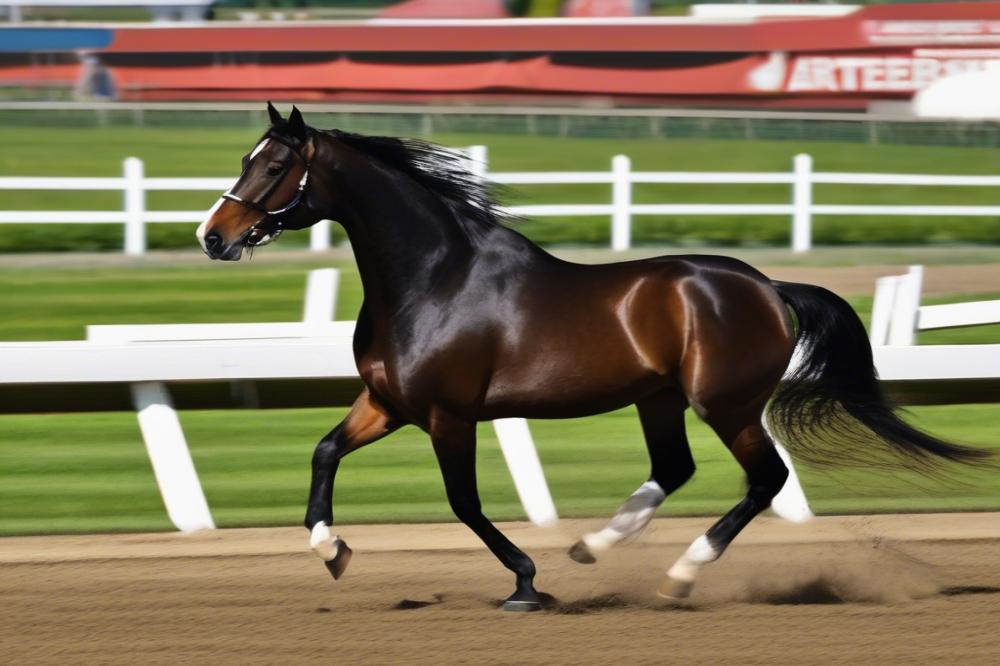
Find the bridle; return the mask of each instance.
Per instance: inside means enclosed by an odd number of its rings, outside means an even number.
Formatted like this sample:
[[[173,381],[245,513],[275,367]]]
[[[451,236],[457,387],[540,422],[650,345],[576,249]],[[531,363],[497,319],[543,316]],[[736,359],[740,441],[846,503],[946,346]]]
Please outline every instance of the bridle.
[[[265,240],[260,242],[247,244],[255,247],[267,244],[277,239],[284,231],[283,222],[276,218],[293,210],[302,203],[310,172],[310,161],[303,156],[295,146],[283,139],[269,134],[266,138],[274,140],[288,147],[304,164],[305,170],[299,181],[297,189],[291,201],[284,206],[275,210],[268,210],[265,204],[244,199],[230,190],[222,195],[222,199],[231,201],[251,210],[262,213],[264,215],[243,234],[244,239],[251,239],[255,231],[259,229],[270,220],[274,220],[274,230],[264,236]],[[281,178],[264,195],[263,199],[266,200],[270,194],[285,179]],[[243,172],[251,165],[249,161]]]

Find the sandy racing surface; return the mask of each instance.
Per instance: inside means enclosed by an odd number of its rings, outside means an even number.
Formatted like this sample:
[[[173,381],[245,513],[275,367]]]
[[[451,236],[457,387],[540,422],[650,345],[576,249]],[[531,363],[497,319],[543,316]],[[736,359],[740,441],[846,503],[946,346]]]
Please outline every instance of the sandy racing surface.
[[[231,530],[188,536],[172,534],[11,538],[0,540],[0,661],[7,663],[478,663],[749,663],[1000,664],[1000,514],[954,514],[821,518],[803,526],[765,518],[753,524],[720,561],[706,569],[690,601],[678,607],[660,603],[652,596],[662,571],[712,520],[708,519],[659,519],[638,543],[623,547],[591,567],[572,562],[563,553],[575,537],[596,521],[565,521],[547,531],[516,522],[501,527],[534,557],[539,569],[538,588],[556,596],[552,609],[530,615],[498,611],[497,602],[512,590],[512,579],[461,525],[345,526],[340,530],[356,552],[347,574],[336,584],[306,548],[306,531],[295,528]]]

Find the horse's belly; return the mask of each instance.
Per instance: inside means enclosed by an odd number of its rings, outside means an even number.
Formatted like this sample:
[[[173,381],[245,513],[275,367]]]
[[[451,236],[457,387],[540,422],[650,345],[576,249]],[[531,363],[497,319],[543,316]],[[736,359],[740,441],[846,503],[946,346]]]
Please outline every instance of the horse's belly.
[[[568,418],[602,413],[623,407],[658,389],[673,385],[674,381],[670,373],[634,366],[616,366],[612,363],[578,359],[565,365],[552,361],[495,373],[484,400],[484,408],[489,419],[516,416],[535,418]]]

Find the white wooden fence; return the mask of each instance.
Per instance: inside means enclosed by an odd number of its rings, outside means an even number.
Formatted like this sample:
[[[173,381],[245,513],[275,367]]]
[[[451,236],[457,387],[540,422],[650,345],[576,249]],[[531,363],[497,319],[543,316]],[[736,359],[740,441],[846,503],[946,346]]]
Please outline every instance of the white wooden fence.
[[[811,250],[813,217],[817,215],[838,216],[1000,216],[1000,205],[900,205],[814,204],[812,187],[817,184],[868,186],[927,186],[1000,187],[1000,176],[815,172],[810,154],[795,155],[789,172],[667,172],[633,171],[629,157],[622,155],[613,156],[610,171],[570,172],[489,172],[486,146],[473,146],[465,150],[470,157],[470,171],[503,185],[610,184],[612,200],[606,204],[576,204],[572,203],[514,206],[509,209],[512,214],[528,217],[609,217],[611,224],[611,248],[624,251],[631,246],[632,217],[645,215],[788,216],[791,223],[791,248],[795,253]],[[141,255],[146,249],[146,223],[201,223],[207,211],[151,211],[146,208],[146,191],[224,191],[232,185],[233,178],[145,178],[143,164],[137,157],[124,160],[122,177],[0,177],[0,190],[101,190],[122,191],[125,197],[122,211],[0,211],[0,223],[42,224],[47,223],[108,223],[125,224],[124,252]],[[789,184],[789,200],[771,203],[634,204],[632,193],[634,184]],[[330,248],[330,221],[324,221],[311,228],[310,249],[320,251]]]
[[[963,380],[985,380],[1000,381],[1000,344],[916,345],[916,335],[922,330],[955,328],[1000,323],[1000,300],[924,306],[920,305],[923,276],[923,266],[911,266],[906,274],[881,278],[877,281],[872,311],[870,334],[876,364],[881,380],[892,382],[917,382]]]

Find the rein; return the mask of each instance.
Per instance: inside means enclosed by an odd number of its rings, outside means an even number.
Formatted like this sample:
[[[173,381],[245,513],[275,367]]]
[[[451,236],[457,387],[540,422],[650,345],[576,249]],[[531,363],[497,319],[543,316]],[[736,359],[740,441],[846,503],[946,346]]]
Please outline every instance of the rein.
[[[273,242],[284,232],[283,223],[277,216],[285,214],[297,208],[302,202],[309,177],[311,162],[303,157],[295,147],[285,141],[273,136],[267,137],[288,146],[293,152],[305,164],[305,171],[299,181],[296,192],[289,203],[275,210],[268,210],[264,204],[244,199],[231,191],[222,194],[222,199],[231,201],[251,210],[263,213],[263,217],[255,223],[245,232],[244,237],[248,239],[247,244],[255,247]],[[263,224],[274,218],[275,226],[273,232],[267,233],[262,241],[252,242],[251,240],[255,232],[259,230]],[[280,181],[274,187],[279,186]]]

